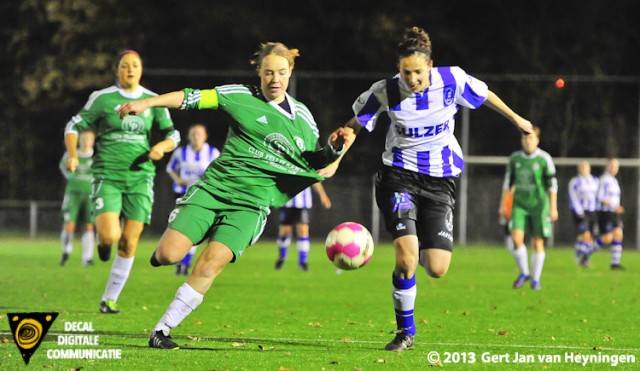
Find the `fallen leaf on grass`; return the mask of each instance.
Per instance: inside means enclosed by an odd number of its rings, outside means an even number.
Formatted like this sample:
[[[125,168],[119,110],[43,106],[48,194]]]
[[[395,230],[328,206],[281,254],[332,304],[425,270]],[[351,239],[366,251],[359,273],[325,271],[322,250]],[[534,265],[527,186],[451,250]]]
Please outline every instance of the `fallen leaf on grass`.
[[[373,362],[376,363],[386,363],[386,360],[381,358],[379,359],[377,359]]]
[[[243,343],[237,342],[233,342],[230,344],[234,347],[245,347],[245,344]]]
[[[321,327],[321,324],[318,322],[311,322],[310,321],[309,326],[314,327]]]
[[[0,341],[0,342],[4,344],[12,342],[11,340],[3,336]]]
[[[188,336],[189,339],[193,341],[201,341],[202,339],[201,337],[193,336]]]
[[[265,347],[261,345],[258,345],[259,350],[263,351],[267,351],[275,349],[275,347]]]
[[[504,336],[508,335],[508,332],[504,330],[500,329],[502,330],[497,331],[496,334],[500,336]]]

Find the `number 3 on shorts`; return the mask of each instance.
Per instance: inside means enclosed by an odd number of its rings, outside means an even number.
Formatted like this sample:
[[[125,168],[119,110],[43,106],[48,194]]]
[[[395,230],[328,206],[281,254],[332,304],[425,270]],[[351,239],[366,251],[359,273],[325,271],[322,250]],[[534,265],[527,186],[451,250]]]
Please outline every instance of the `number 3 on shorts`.
[[[100,209],[104,208],[104,202],[103,198],[100,197],[95,200],[95,209],[98,210],[102,210]]]

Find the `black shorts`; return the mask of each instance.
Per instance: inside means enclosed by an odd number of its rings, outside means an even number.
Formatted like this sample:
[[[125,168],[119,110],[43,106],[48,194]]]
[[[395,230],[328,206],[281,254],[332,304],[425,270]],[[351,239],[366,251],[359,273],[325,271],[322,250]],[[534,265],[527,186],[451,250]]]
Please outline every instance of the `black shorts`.
[[[582,234],[588,230],[592,236],[598,235],[598,225],[597,216],[596,212],[592,211],[585,211],[583,216],[577,215],[572,209],[572,213],[577,232],[578,234]]]
[[[379,171],[376,178],[376,201],[384,217],[386,228],[391,234],[394,239],[407,235],[415,235],[419,238],[420,249],[434,248],[452,251],[453,243],[453,215],[455,200],[455,181],[451,178],[437,178],[394,167],[383,166]]]
[[[309,213],[308,209],[290,208],[281,208],[279,211],[279,223],[282,225],[308,224],[309,224],[310,220]]]
[[[621,215],[614,212],[603,211],[599,211],[597,214],[598,222],[601,235],[612,232],[614,228],[623,228],[623,224]]]

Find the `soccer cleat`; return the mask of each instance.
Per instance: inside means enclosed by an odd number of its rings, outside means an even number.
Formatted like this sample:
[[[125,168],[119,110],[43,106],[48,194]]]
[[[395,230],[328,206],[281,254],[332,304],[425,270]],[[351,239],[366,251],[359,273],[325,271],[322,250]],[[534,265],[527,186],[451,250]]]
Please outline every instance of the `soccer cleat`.
[[[120,312],[117,308],[117,307],[116,303],[112,300],[108,299],[110,300],[102,301],[100,304],[100,312],[104,314],[120,314]]]
[[[610,267],[611,270],[620,270],[622,271],[626,269],[622,266],[623,265],[618,264],[611,264]]]
[[[308,263],[299,263],[299,269],[304,272],[307,272],[309,268],[308,267]]]
[[[395,338],[389,343],[385,346],[385,350],[390,351],[397,352],[401,352],[412,348],[414,344],[414,336],[409,334],[404,331],[400,331],[396,333]]]
[[[579,265],[584,268],[590,268],[589,255],[585,254],[581,256],[579,260]]]
[[[276,270],[280,270],[282,267],[285,261],[285,259],[283,258],[278,258],[275,263],[275,266],[274,266]]]
[[[83,261],[83,266],[93,266],[95,265],[93,261],[94,260],[88,260],[84,262]]]
[[[532,278],[528,275],[520,274],[517,278],[513,283],[513,288],[516,289],[523,287],[526,281],[530,280]]]
[[[109,260],[111,255],[111,251],[112,249],[111,245],[103,245],[99,244],[97,250],[98,248],[98,254],[101,261],[105,262]]]
[[[60,266],[64,266],[64,265],[68,259],[69,258],[69,254],[67,253],[63,253],[61,257],[60,262],[59,261]]]
[[[179,263],[177,264],[176,265],[176,270],[175,274],[178,275],[182,275],[183,271],[183,268],[185,266]]]
[[[149,346],[153,348],[164,349],[179,349],[179,345],[172,341],[170,336],[162,331],[153,331],[150,336],[148,342]]]
[[[541,286],[540,281],[536,280],[532,280],[531,283],[531,289],[534,290],[538,291],[541,290]]]

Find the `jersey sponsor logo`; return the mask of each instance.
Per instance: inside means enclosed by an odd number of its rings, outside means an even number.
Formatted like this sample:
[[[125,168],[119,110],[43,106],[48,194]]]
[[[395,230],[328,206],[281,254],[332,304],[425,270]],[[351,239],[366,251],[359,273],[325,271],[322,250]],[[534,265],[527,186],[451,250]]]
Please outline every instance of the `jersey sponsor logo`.
[[[126,132],[143,133],[145,128],[145,124],[142,118],[138,116],[132,115],[127,115],[122,122],[122,130]]]
[[[432,137],[436,136],[444,132],[449,130],[449,119],[445,122],[434,126],[419,127],[411,128],[406,128],[396,125],[395,126],[395,130],[397,134],[402,136],[415,138]]]
[[[407,227],[404,223],[400,222],[396,225],[395,229],[399,231],[400,230],[406,230],[407,228]]]
[[[438,236],[443,237],[447,239],[452,242],[453,241],[453,237],[452,237],[451,233],[444,231],[440,231],[438,234]]]
[[[268,124],[268,120],[267,120],[266,116],[262,115],[264,116],[259,117],[256,121],[263,124]]]
[[[285,154],[291,156],[294,154],[295,150],[293,146],[289,142],[285,136],[279,133],[271,133],[266,136],[264,140],[265,145],[269,148],[276,154],[281,155]]]

